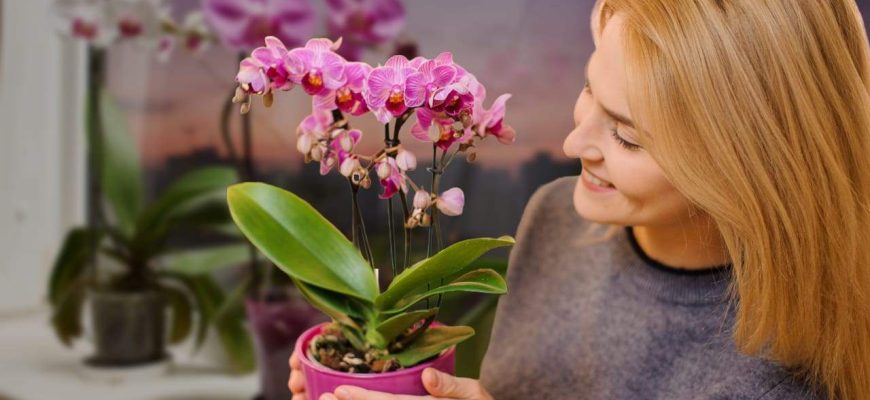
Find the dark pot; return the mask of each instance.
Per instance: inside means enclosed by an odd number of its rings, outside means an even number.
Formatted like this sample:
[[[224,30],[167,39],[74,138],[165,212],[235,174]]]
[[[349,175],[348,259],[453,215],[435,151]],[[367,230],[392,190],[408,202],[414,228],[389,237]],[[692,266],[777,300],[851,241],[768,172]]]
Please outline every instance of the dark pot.
[[[94,291],[89,294],[96,354],[86,361],[91,365],[100,366],[128,366],[145,364],[160,361],[166,358],[165,345],[164,311],[165,304],[162,294],[156,291],[126,292]]]
[[[246,299],[246,312],[254,337],[261,388],[261,393],[258,399],[271,400],[276,399],[287,400],[293,395],[288,389],[289,367],[288,362],[296,340],[302,332],[313,324],[328,320],[328,318],[299,298],[286,296],[282,298],[260,299]]]

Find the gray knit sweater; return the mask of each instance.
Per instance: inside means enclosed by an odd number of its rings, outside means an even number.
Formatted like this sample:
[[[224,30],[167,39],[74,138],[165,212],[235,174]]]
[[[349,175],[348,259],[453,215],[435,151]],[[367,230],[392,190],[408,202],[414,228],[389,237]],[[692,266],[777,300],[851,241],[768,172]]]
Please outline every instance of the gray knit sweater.
[[[628,226],[616,236],[599,244],[581,245],[574,241],[588,223],[573,209],[572,196],[577,177],[564,177],[542,186],[529,200],[518,228],[517,243],[511,251],[508,278],[509,293],[501,298],[497,310],[491,341],[481,369],[481,381],[497,400],[532,399],[822,399],[821,390],[811,391],[784,369],[770,362],[738,353],[730,335],[734,312],[726,297],[730,264],[693,273],[676,270],[652,260],[638,247]]]

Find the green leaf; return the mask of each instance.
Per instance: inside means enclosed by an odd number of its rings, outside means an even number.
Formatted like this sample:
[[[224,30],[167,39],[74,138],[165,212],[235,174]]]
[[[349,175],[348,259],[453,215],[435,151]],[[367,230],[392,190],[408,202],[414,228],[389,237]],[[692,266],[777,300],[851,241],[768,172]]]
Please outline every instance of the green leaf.
[[[135,222],[141,210],[144,196],[143,177],[139,151],[135,139],[128,130],[126,117],[111,95],[106,90],[102,90],[100,96],[100,116],[103,144],[102,148],[101,173],[103,189],[114,216],[114,220],[122,232],[128,237],[133,236]],[[93,126],[92,130],[101,128]]]
[[[234,169],[227,167],[207,167],[190,172],[176,179],[159,198],[149,205],[139,218],[137,226],[141,233],[145,233],[167,222],[186,202],[208,194],[218,193],[222,196],[227,187],[237,182],[238,176]]]
[[[463,274],[475,265],[471,263],[485,253],[495,248],[514,245],[515,241],[511,236],[503,236],[498,238],[480,238],[470,239],[458,242],[440,251],[434,255],[418,262],[395,277],[386,291],[377,297],[375,304],[377,309],[383,310],[392,309],[398,301],[427,283],[456,274]]]
[[[400,314],[388,319],[377,326],[376,329],[387,344],[391,342],[398,336],[406,331],[416,323],[421,320],[437,314],[438,308],[437,307],[424,310],[419,310]]]
[[[273,186],[260,183],[245,183],[232,186],[228,191],[228,202],[233,219],[243,232],[269,259],[290,276],[305,283],[372,303],[378,294],[378,285],[373,271],[354,245],[333,225],[308,203],[294,194]]]
[[[399,353],[394,353],[393,356],[403,367],[410,367],[426,359],[439,353],[445,349],[453,345],[461,342],[474,335],[474,330],[466,326],[442,326],[432,327],[430,326],[422,335],[409,345],[406,349]]]
[[[297,279],[292,279],[293,282],[307,301],[313,306],[328,316],[340,323],[346,325],[356,328],[357,330],[362,329],[350,317],[352,316],[361,319],[366,319],[360,309],[351,303],[351,299],[346,296],[309,285]]]
[[[172,322],[169,339],[170,343],[175,344],[179,343],[185,339],[190,333],[192,329],[192,315],[193,311],[187,294],[180,290],[172,287],[164,286],[162,289],[168,302],[168,305],[172,313]]]
[[[226,208],[225,197],[226,188],[238,181],[237,174],[231,167],[207,167],[190,172],[175,180],[167,190],[144,210],[137,220],[136,232],[133,245],[140,249],[147,249],[154,246],[160,245],[173,227],[183,225],[197,225],[210,224],[218,227],[230,221],[229,214]]]
[[[86,298],[87,286],[87,279],[81,278],[70,283],[62,292],[52,310],[51,323],[55,333],[64,345],[71,346],[72,340],[78,337],[82,334],[81,320],[82,308]]]
[[[236,266],[247,261],[249,253],[249,245],[245,244],[231,244],[200,249],[179,251],[167,254],[160,258],[161,263],[165,271],[188,275],[199,275],[208,274],[216,270]]]
[[[235,318],[231,316],[218,318],[215,322],[215,327],[224,349],[228,355],[235,371],[239,373],[246,373],[255,370],[256,366],[255,354],[252,341],[247,331],[243,325],[243,320],[240,318]]]
[[[200,313],[201,318],[196,337],[195,346],[196,350],[202,345],[207,334],[207,329],[210,325],[214,327],[224,350],[227,354],[234,370],[238,372],[248,372],[253,370],[255,366],[253,344],[247,332],[242,324],[242,319],[236,315],[230,314],[218,318],[218,311],[224,302],[224,296],[220,288],[210,276],[202,276],[190,277],[178,274],[171,274],[167,275],[176,278],[191,290]]]
[[[48,296],[51,306],[58,306],[61,302],[61,297],[70,287],[75,282],[85,274],[90,260],[91,250],[101,236],[89,228],[80,227],[69,231],[54,262],[49,281]]]
[[[401,312],[420,301],[433,295],[452,292],[471,292],[493,294],[503,294],[507,292],[507,285],[503,277],[493,270],[489,269],[482,269],[466,273],[447,285],[435,288],[420,294],[411,295],[402,299],[396,303],[392,309],[383,312],[389,314]]]

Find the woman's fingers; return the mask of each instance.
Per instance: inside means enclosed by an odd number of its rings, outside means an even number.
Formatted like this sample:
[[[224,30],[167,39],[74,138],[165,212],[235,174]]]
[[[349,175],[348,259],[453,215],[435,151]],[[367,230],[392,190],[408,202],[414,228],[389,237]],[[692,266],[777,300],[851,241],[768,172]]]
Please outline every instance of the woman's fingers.
[[[301,363],[295,351],[294,351],[289,360],[291,371],[288,383],[288,386],[290,390],[294,395],[299,394],[304,394],[305,388],[304,376],[301,370]],[[294,400],[298,400],[295,395]]]
[[[411,400],[432,399],[428,396],[422,397],[418,396],[396,395],[380,392],[368,390],[359,387],[346,385],[343,385],[336,388],[334,394],[325,394],[318,400]]]
[[[440,398],[476,400],[493,400],[489,394],[477,380],[466,378],[461,378],[441,372],[433,368],[426,368],[423,372],[422,380],[425,388],[432,396]]]
[[[289,364],[291,369],[300,370],[302,369],[301,361],[296,351],[294,350],[289,360]]]

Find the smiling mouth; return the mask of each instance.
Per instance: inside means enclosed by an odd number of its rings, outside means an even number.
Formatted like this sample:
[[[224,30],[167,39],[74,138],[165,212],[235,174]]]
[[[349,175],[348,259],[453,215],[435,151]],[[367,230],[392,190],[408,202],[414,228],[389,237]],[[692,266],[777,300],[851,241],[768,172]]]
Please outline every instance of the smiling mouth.
[[[614,188],[616,187],[612,184],[597,177],[592,174],[586,169],[582,174],[585,179],[589,182],[597,186],[604,188]]]

